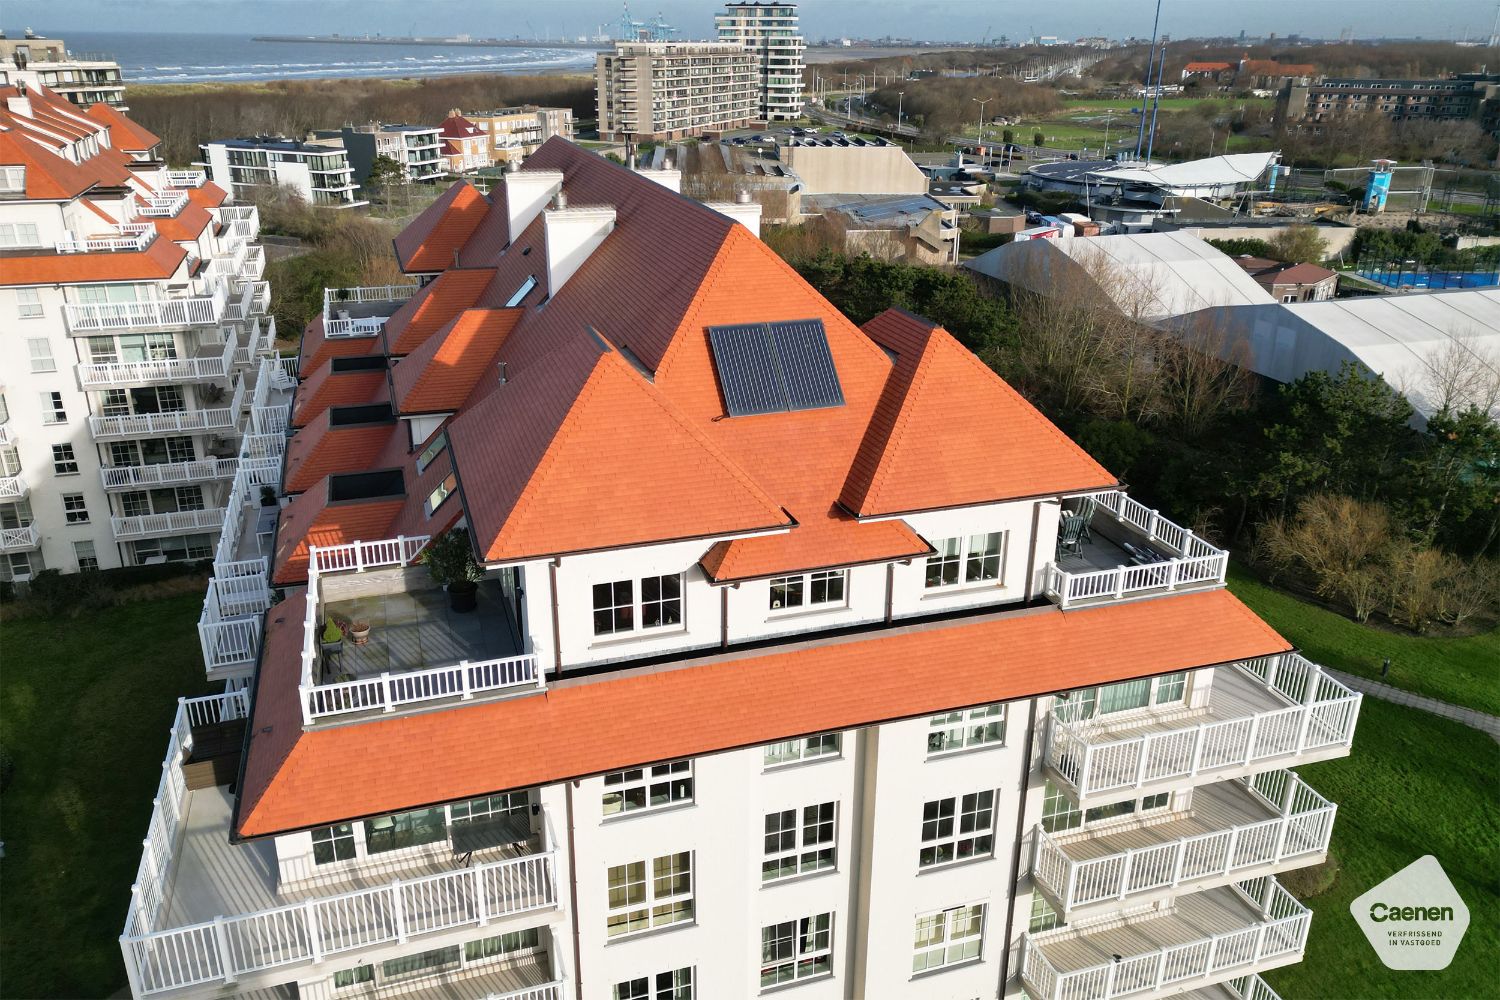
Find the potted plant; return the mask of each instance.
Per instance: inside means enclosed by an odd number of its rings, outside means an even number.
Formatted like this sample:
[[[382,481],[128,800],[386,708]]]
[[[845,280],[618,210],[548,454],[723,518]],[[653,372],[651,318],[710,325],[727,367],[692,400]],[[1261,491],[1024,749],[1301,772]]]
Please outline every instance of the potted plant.
[[[468,612],[476,609],[478,583],[483,577],[484,570],[474,559],[467,528],[455,528],[445,532],[432,541],[422,554],[421,561],[427,566],[435,581],[447,589],[453,612]]]
[[[348,634],[352,642],[356,646],[362,646],[368,643],[371,629],[369,622],[360,620],[353,622],[349,630]]]
[[[277,504],[276,492],[273,486],[263,484],[260,488],[260,496],[261,506],[266,507],[275,507]]]
[[[344,637],[344,631],[338,622],[330,617],[325,623],[320,642],[320,647],[324,653],[340,651]]]

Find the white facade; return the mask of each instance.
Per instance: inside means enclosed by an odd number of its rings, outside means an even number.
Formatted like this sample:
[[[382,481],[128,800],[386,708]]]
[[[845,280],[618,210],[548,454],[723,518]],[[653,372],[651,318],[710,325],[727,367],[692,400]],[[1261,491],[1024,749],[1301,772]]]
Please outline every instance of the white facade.
[[[200,160],[195,165],[205,169],[212,181],[239,197],[248,197],[254,188],[274,185],[289,188],[311,204],[342,208],[356,207],[368,203],[359,198],[348,153],[339,142],[299,142],[276,138],[218,140],[200,146]]]
[[[802,116],[805,41],[799,29],[796,3],[726,3],[725,12],[715,16],[718,41],[739,44],[758,56],[760,70],[760,116],[767,121],[794,120]]]
[[[623,141],[678,138],[746,126],[759,116],[758,58],[739,43],[616,42],[612,50],[596,54],[596,99],[601,139]]]
[[[63,40],[36,37],[28,30],[24,37],[17,39],[0,38],[0,85],[21,83],[31,87],[44,86],[81,108],[97,103],[106,103],[122,111],[126,110],[123,80],[118,62],[109,55],[69,50]]]

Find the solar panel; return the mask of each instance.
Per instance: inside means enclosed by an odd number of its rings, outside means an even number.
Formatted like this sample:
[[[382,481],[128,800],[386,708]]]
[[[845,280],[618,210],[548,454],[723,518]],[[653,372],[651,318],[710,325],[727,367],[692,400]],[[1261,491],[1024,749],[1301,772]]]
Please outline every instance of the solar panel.
[[[745,324],[709,328],[710,342],[729,415],[734,416],[783,412],[842,405],[844,400],[821,319],[785,322]]]

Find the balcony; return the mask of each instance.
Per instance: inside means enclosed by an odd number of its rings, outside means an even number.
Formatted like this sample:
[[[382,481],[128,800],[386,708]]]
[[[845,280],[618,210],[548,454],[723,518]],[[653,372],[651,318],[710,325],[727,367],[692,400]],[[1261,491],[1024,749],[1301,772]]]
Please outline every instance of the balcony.
[[[148,223],[118,224],[112,234],[80,238],[70,235],[65,239],[56,242],[54,249],[58,254],[86,253],[133,252],[143,251],[152,244],[157,235],[154,226]]]
[[[1169,910],[1123,923],[1111,921],[1101,929],[1067,928],[1022,936],[1022,985],[1034,1000],[1109,1000],[1126,997],[1142,1000],[1206,988],[1300,961],[1305,944],[1311,913],[1270,877],[1180,897]]]
[[[325,338],[373,337],[380,333],[387,319],[420,289],[417,284],[325,289],[323,314]]]
[[[107,330],[153,330],[189,326],[216,326],[225,315],[226,294],[221,286],[208,296],[181,297],[122,303],[65,303],[64,314],[70,334],[91,333]]]
[[[15,428],[8,421],[0,424],[0,446],[5,446],[14,445],[19,439],[19,435]]]
[[[181,511],[134,516],[112,516],[110,520],[114,537],[119,541],[169,536],[186,533],[217,532],[223,523],[225,511],[221,508],[209,508],[200,510]]]
[[[185,767],[238,753],[234,733],[242,732],[249,705],[244,691],[180,701],[121,942],[133,996],[144,997],[204,984],[230,987],[235,995],[280,984],[332,957],[347,954],[359,961],[387,946],[404,945],[441,932],[492,925],[502,934],[511,918],[555,907],[558,889],[553,854],[546,848],[545,815],[524,818],[536,827],[528,840],[475,850],[468,867],[458,867],[451,840],[432,845],[430,851],[393,851],[387,861],[283,884],[274,845],[267,841],[230,844],[232,796],[196,770],[191,779]],[[485,970],[509,990],[546,990],[557,982],[544,955]]]
[[[144,198],[144,204],[137,207],[137,215],[144,217],[176,217],[189,202],[189,194],[184,190],[167,190]]]
[[[169,170],[162,171],[163,183],[170,188],[200,188],[207,182],[206,174],[199,170]]]
[[[228,378],[234,361],[235,342],[227,338],[222,348],[215,348],[209,353],[193,357],[135,361],[78,364],[77,372],[80,388],[87,390],[121,386],[137,386],[224,381]]]
[[[270,287],[268,282],[246,282],[237,299],[227,302],[224,308],[223,317],[226,322],[246,322],[258,316],[264,316],[268,312],[270,299]]]
[[[16,527],[0,527],[0,552],[10,553],[31,551],[40,547],[40,531],[35,524]]]
[[[408,566],[428,540],[424,536],[313,549],[307,593],[301,690],[305,725],[329,718],[364,715],[376,717],[408,706],[530,694],[544,689],[545,677],[535,657],[524,652],[497,581],[481,582],[474,612],[454,613],[442,588],[407,589],[393,586],[386,574],[365,575],[365,570]],[[362,645],[345,638],[337,651],[323,651],[320,639],[326,620],[368,624],[371,633]]]
[[[89,416],[90,431],[97,441],[128,438],[207,433],[239,430],[245,390],[242,382],[237,385],[229,404],[224,407],[174,411],[158,413],[105,416]]]
[[[1049,834],[1040,827],[1036,828],[1035,884],[1066,919],[1146,902],[1183,892],[1198,891],[1322,862],[1326,852],[1337,808],[1287,770],[1195,787],[1188,810],[1154,821],[1109,825],[1097,830]]]
[[[1046,765],[1083,807],[1347,755],[1352,740],[1361,697],[1295,652],[1260,658],[1214,669],[1206,702],[1189,708],[1180,702],[1095,718],[1075,718],[1088,703],[1081,701],[1059,701],[1048,720]]]
[[[186,484],[234,478],[238,467],[238,460],[234,458],[209,458],[200,460],[129,466],[104,466],[100,470],[103,485],[106,490],[126,490]]]
[[[220,241],[235,239],[253,240],[258,237],[260,224],[257,206],[251,205],[231,205],[210,209],[211,213],[224,230],[219,236]]]
[[[1176,995],[1181,1000],[1283,1000],[1259,975],[1251,975],[1236,979],[1228,980],[1206,988]]]
[[[1049,597],[1065,609],[1149,595],[1223,586],[1229,555],[1117,490],[1071,497],[1064,501],[1064,511],[1082,512],[1087,519],[1086,537],[1066,552],[1060,544],[1056,559],[1045,567],[1045,589]]]
[[[0,500],[14,500],[21,499],[27,496],[29,492],[29,484],[21,474],[0,476]]]

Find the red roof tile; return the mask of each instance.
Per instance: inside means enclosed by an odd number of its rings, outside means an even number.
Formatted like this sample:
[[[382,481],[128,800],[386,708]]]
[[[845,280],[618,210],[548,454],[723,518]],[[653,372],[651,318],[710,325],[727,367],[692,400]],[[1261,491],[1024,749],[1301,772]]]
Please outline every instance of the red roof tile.
[[[382,339],[388,354],[398,357],[412,353],[433,334],[442,329],[464,310],[475,306],[495,273],[495,268],[450,268],[422,288],[390,316],[385,324]]]
[[[129,152],[147,152],[162,142],[160,138],[110,105],[101,102],[92,105],[83,113],[109,128],[112,145],[116,148]]]
[[[376,461],[386,450],[393,435],[405,438],[406,432],[396,421],[341,427],[330,427],[330,408],[324,410],[288,441],[286,453],[284,482],[286,493],[300,493],[312,488],[331,473],[356,472],[381,467]]]
[[[401,499],[385,499],[329,503],[327,499],[327,478],[294,499],[279,514],[272,580],[278,587],[306,582],[310,547],[332,546],[360,540],[377,540],[390,537],[389,527],[402,507]]]
[[[67,200],[83,193],[97,183],[90,171],[25,138],[15,128],[5,128],[9,123],[0,115],[0,163],[26,166],[26,198],[33,200]]]
[[[820,732],[842,729],[1288,651],[1292,647],[1224,589],[1064,612],[1047,608],[887,629],[777,651],[728,654],[661,668],[553,683],[544,694],[303,732],[297,690],[304,609],[299,595],[271,609],[237,820],[239,835],[256,837],[602,773],[639,764],[695,756]],[[943,664],[914,683],[913,664]]]
[[[403,415],[458,411],[480,379],[498,377],[493,360],[507,337],[524,314],[524,309],[469,309],[461,313],[441,331],[396,365],[392,373],[398,410]]]
[[[390,400],[386,370],[370,371],[335,372],[332,369],[334,359],[330,359],[303,381],[296,390],[291,423],[293,427],[305,426],[331,406],[357,405]]]
[[[466,180],[453,185],[399,234],[394,241],[398,264],[405,273],[439,272],[454,266],[456,254],[474,232],[489,207],[485,197]]]
[[[721,583],[931,555],[934,549],[901,520],[889,520],[860,523],[839,509],[831,509],[827,516],[799,524],[787,533],[716,542],[700,563],[711,581]]]
[[[143,251],[84,253],[64,254],[48,251],[0,254],[7,284],[18,285],[163,279],[172,277],[187,256],[186,250],[168,238],[158,237]]]

